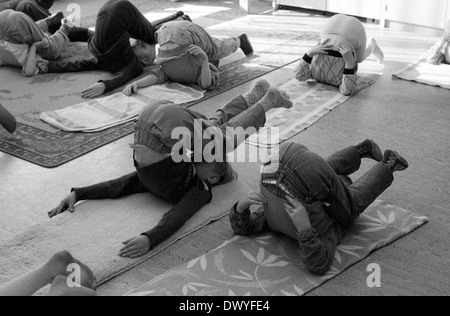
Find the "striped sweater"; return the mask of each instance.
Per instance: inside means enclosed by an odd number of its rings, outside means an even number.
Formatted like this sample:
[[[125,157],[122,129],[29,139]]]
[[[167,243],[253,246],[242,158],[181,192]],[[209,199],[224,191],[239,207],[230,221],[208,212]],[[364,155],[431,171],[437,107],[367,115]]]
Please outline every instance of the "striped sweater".
[[[241,214],[237,213],[237,203],[230,212],[230,220],[232,228],[235,234],[240,235],[253,235],[270,230],[281,233],[298,240],[300,246],[299,255],[306,266],[313,274],[322,275],[328,272],[334,261],[336,249],[342,240],[344,232],[343,228],[328,216],[322,207],[322,203],[318,202],[306,206],[310,219],[312,227],[306,231],[299,233],[288,216],[284,208],[285,201],[274,196],[262,186],[261,192],[267,198],[268,204],[252,213],[249,208]]]
[[[306,81],[310,79],[313,79],[319,82],[334,86],[339,87],[342,94],[347,96],[355,94],[357,91],[357,81],[358,77],[356,73],[356,69],[345,69],[345,60],[341,57],[337,57],[321,54],[317,55],[312,58],[305,54],[296,71],[296,79],[300,81]]]

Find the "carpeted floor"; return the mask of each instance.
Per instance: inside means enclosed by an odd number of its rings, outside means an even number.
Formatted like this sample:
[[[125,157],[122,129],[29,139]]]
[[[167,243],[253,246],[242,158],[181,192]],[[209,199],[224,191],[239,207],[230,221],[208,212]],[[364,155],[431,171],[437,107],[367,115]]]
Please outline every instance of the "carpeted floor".
[[[92,201],[84,202],[77,207],[75,213],[65,213],[53,219],[31,227],[24,232],[10,239],[0,243],[0,285],[38,266],[55,253],[64,249],[69,251],[77,258],[85,263],[93,270],[98,281],[99,285],[149,259],[184,237],[216,220],[220,219],[227,214],[229,209],[234,203],[234,192],[245,192],[249,189],[239,181],[235,181],[230,184],[218,187],[213,190],[214,197],[211,203],[202,209],[194,216],[175,234],[145,256],[134,260],[118,257],[119,250],[123,247],[123,242],[155,227],[165,213],[170,209],[171,205],[149,194],[136,195],[118,200]]]
[[[80,103],[69,103],[80,94],[73,91],[79,91],[92,76],[100,76],[97,72],[79,74],[50,74],[34,77],[31,81],[23,80],[18,82],[32,88],[14,89],[15,81],[8,81],[6,75],[0,81],[3,85],[4,89],[0,91],[0,100],[9,108],[14,109],[13,114],[20,113],[16,115],[19,123],[17,138],[10,138],[4,131],[0,131],[0,150],[43,167],[52,168],[57,167],[129,134],[133,132],[134,126],[131,122],[101,132],[88,135],[77,133],[63,132],[43,122],[39,119],[41,112],[55,110]],[[260,52],[256,52],[256,56],[250,60],[241,58],[225,64],[221,68],[221,85],[213,91],[209,91],[202,100],[199,100],[183,105],[189,107],[271,72],[296,61],[300,58],[296,53],[299,47],[313,43],[317,40],[317,33],[305,33]],[[50,83],[56,86],[51,94],[47,94],[47,88]],[[18,76],[16,69],[5,69],[5,72],[11,72]],[[277,54],[277,58],[272,57]]]

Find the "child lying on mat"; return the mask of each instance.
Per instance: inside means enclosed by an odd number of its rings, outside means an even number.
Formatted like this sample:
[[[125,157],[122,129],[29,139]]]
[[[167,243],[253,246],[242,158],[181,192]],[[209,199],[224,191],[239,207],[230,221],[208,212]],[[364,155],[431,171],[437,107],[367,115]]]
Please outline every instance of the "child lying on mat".
[[[94,70],[102,70],[115,73],[111,79],[99,81],[81,92],[83,98],[94,98],[111,91],[129,82],[143,73],[144,67],[152,64],[155,58],[155,53],[152,45],[156,45],[155,34],[156,29],[130,1],[122,0],[108,0],[101,8],[97,16],[95,29],[95,33],[81,41],[88,42],[88,48],[93,57],[72,61],[59,61],[49,63],[48,72],[53,73],[80,72]],[[130,43],[131,38],[137,41]]]
[[[53,16],[41,21],[35,22],[26,14],[8,9],[4,11],[0,12],[0,66],[12,66],[22,68],[23,75],[29,77],[34,76],[40,73],[46,73],[48,70],[48,61],[57,60],[67,47],[70,41],[69,37],[71,32],[79,29],[70,25],[66,19],[64,19],[61,27],[54,35],[50,35],[48,32],[50,26],[63,16],[61,12]]]
[[[7,110],[0,104],[0,126],[1,126],[11,134],[13,134],[16,130],[17,125],[15,117]]]
[[[443,37],[428,51],[426,57],[427,59],[427,63],[437,65],[444,63],[450,64],[450,19],[447,23]]]
[[[157,226],[137,237],[125,242],[125,247],[120,250],[120,256],[134,258],[142,256],[175,233],[194,215],[212,200],[211,187],[224,184],[235,179],[235,173],[225,159],[209,163],[205,161],[203,150],[215,140],[205,140],[193,137],[199,133],[195,129],[200,121],[202,130],[213,129],[224,136],[222,140],[217,139],[217,146],[222,146],[227,139],[226,132],[227,127],[242,127],[245,131],[249,128],[259,129],[265,125],[267,112],[274,108],[292,108],[292,103],[284,93],[275,88],[271,88],[267,81],[259,81],[251,92],[244,96],[239,96],[217,112],[215,116],[209,119],[198,112],[163,101],[157,101],[145,109],[137,122],[135,131],[134,156],[135,172],[118,179],[84,188],[75,188],[70,195],[63,200],[58,207],[49,212],[49,216],[53,217],[67,210],[74,212],[74,206],[78,201],[98,199],[115,199],[129,195],[148,192],[176,205],[167,212]],[[175,128],[184,128],[184,132],[188,129],[192,147],[178,148],[180,140],[172,138],[172,133]],[[193,152],[199,144],[202,151],[199,161],[192,162],[188,155],[188,151]],[[231,139],[232,148],[237,148],[239,140]],[[198,157],[194,151],[194,157]],[[175,161],[177,157],[182,159]]]
[[[49,260],[39,267],[0,287],[0,297],[11,296],[30,296],[34,294],[42,288],[50,284],[52,284],[46,296],[96,296],[96,292],[97,282],[91,270],[84,264],[72,257],[68,251],[63,251],[56,254]],[[79,268],[80,276],[79,284],[74,284],[71,288],[68,282],[75,282],[75,276],[72,280],[70,271],[74,270],[69,268],[72,264]]]
[[[230,218],[233,231],[239,235],[250,235],[259,233],[268,228],[272,230],[286,235],[298,241],[300,245],[300,256],[309,270],[314,274],[323,275],[329,270],[333,263],[336,249],[341,241],[346,230],[352,226],[355,221],[394,181],[393,172],[407,170],[408,162],[396,152],[389,150],[383,155],[378,145],[369,139],[360,144],[347,148],[333,155],[326,160],[311,152],[305,147],[296,143],[285,143],[281,145],[279,158],[269,162],[263,167],[260,193],[252,192],[233,207],[230,213]],[[380,162],[354,184],[348,176],[360,169],[362,158],[369,158]],[[251,213],[249,208],[253,205],[261,206],[258,211]]]
[[[169,22],[165,24],[157,31],[156,36],[160,46],[158,56],[157,63],[160,67],[156,71],[141,80],[129,85],[125,88],[124,93],[129,96],[140,88],[161,84],[170,81],[185,84],[196,84],[205,89],[211,90],[216,88],[219,84],[220,74],[218,67],[219,61],[235,52],[236,52],[240,47],[248,59],[253,55],[253,49],[248,37],[244,34],[238,37],[221,39],[213,38],[209,35],[205,29],[189,21],[183,20]]]
[[[300,81],[306,81],[310,79],[314,79],[319,82],[339,87],[342,94],[347,95],[352,95],[356,93],[357,89],[357,77],[358,63],[363,63],[372,53],[380,63],[384,60],[384,55],[377,43],[374,39],[370,39],[367,43],[367,36],[363,24],[356,18],[339,14],[334,16],[327,22],[322,31],[320,44],[307,52],[296,69],[296,78]]]

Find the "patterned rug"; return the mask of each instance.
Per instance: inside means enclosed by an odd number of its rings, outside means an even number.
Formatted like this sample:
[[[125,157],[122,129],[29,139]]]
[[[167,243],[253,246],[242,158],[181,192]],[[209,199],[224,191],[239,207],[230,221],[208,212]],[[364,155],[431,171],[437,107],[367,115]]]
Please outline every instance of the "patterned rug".
[[[38,116],[45,110],[53,110],[58,103],[59,98],[66,100],[78,95],[65,86],[69,86],[74,82],[79,86],[80,74],[51,74],[53,75],[38,76],[29,84],[57,84],[59,80],[68,84],[63,86],[67,90],[64,94],[47,97],[49,103],[39,104],[36,111],[20,113],[16,115],[19,124],[16,138],[11,138],[5,131],[0,131],[0,150],[9,154],[47,168],[57,167],[118,139],[131,134],[134,129],[134,123],[129,123],[100,132],[88,135],[77,133],[62,132],[41,121]],[[305,47],[310,46],[317,41],[318,37],[317,33],[306,33],[259,53],[252,60],[242,59],[221,66],[221,84],[216,90],[207,92],[202,100],[197,101],[184,105],[189,107],[264,75],[297,61],[301,56],[297,53]],[[0,90],[0,102],[10,100],[12,106],[23,107],[29,102],[31,108],[33,101],[33,95],[21,91],[19,96],[12,87],[11,89]],[[101,74],[93,72],[87,74],[90,83]],[[75,101],[67,106],[79,103]]]
[[[374,251],[390,244],[413,231],[428,222],[427,218],[386,203],[382,201],[376,201],[361,217],[337,249],[333,266],[325,276],[313,276],[298,259],[298,243],[290,238],[271,233],[254,237],[236,237],[217,249],[186,264],[171,270],[128,294],[130,296],[284,296],[303,296],[343,272],[353,265],[361,261]]]

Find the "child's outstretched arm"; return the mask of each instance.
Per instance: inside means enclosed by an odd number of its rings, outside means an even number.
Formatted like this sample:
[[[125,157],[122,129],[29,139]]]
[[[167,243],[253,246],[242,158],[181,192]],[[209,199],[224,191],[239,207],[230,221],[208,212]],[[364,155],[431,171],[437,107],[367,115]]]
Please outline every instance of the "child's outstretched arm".
[[[48,213],[48,217],[52,218],[66,211],[73,212],[75,211],[75,206],[79,201],[90,200],[115,199],[125,196],[147,192],[147,190],[140,182],[137,172],[133,172],[133,173],[114,180],[105,182],[82,188],[73,188],[71,193],[64,199],[63,199],[59,205]]]
[[[155,74],[151,74],[141,79],[128,85],[127,85],[123,92],[126,96],[130,96],[141,88],[147,87],[159,84],[159,80],[157,76]]]

